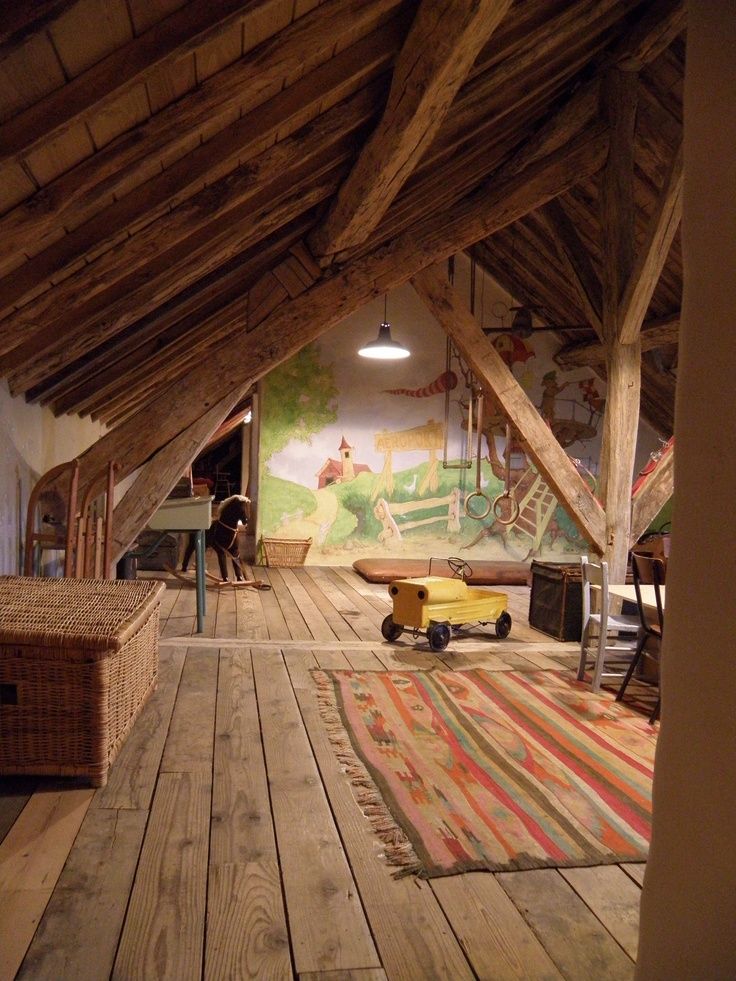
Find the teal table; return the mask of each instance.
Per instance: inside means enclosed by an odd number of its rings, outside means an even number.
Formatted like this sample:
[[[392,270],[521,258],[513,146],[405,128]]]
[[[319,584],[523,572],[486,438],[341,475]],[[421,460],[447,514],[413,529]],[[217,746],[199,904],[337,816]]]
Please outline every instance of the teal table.
[[[195,567],[196,589],[197,633],[203,632],[206,612],[205,531],[211,526],[213,497],[178,498],[166,499],[150,519],[148,525],[150,529],[167,533],[195,533]]]

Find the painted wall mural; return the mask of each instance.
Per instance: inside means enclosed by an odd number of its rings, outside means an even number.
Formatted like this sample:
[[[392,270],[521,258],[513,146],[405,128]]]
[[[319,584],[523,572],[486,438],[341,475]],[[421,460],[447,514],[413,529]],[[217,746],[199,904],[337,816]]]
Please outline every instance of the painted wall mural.
[[[508,439],[505,416],[488,398],[481,406],[468,371],[410,287],[391,293],[388,309],[393,312],[392,333],[411,348],[412,356],[401,362],[366,361],[356,355],[357,348],[376,330],[381,311],[365,309],[269,375],[264,382],[261,425],[258,535],[283,538],[312,538],[309,564],[348,564],[360,557],[397,556],[420,558],[456,554],[468,559],[573,559],[587,546],[512,432]],[[558,344],[549,333],[522,339],[508,332],[491,334],[492,342],[584,476],[594,486],[597,472],[605,385],[585,368],[563,373],[551,358]],[[641,451],[646,456],[654,437],[646,432]]]

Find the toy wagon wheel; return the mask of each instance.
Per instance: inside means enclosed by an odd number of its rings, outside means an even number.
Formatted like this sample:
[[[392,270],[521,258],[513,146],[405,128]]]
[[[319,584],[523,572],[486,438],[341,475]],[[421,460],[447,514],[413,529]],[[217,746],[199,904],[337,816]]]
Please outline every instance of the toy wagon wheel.
[[[504,612],[497,618],[495,626],[496,634],[499,639],[505,639],[510,633],[512,625],[512,618],[508,612]]]
[[[439,623],[429,627],[427,631],[427,635],[430,647],[434,651],[442,651],[448,646],[450,639],[451,633],[449,625],[444,623]]]
[[[383,637],[389,642],[394,642],[400,637],[403,631],[403,626],[395,622],[392,615],[388,614],[384,619],[382,623],[381,630]]]

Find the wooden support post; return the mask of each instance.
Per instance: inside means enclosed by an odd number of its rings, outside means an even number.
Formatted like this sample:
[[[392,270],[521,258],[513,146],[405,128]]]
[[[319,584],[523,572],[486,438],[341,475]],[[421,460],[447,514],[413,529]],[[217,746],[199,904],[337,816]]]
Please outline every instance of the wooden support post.
[[[580,532],[597,552],[602,552],[605,546],[606,519],[602,509],[539,413],[482,330],[473,315],[437,268],[424,270],[412,278],[412,284],[422,300],[451,338],[483,386],[490,392],[514,427],[546,480]]]
[[[610,125],[611,141],[608,160],[603,175],[601,197],[601,221],[603,232],[603,297],[602,326],[608,389],[603,425],[600,465],[601,474],[600,495],[604,504],[606,519],[604,559],[608,562],[610,581],[624,581],[627,566],[630,531],[630,499],[638,428],[641,376],[641,343],[638,337],[632,344],[622,345],[619,340],[620,302],[634,263],[633,142],[636,112],[638,77],[612,68],[606,75],[602,88],[603,108]]]

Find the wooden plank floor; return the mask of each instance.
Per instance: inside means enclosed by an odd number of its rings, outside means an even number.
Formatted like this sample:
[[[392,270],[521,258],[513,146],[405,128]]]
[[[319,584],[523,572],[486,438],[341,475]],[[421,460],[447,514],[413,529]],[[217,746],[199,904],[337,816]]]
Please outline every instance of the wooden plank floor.
[[[160,683],[112,768],[107,786],[96,791],[50,779],[0,778],[0,979],[152,979],[299,978],[305,981],[349,979],[621,979],[634,977],[642,865],[504,873],[472,873],[433,880],[393,879],[328,741],[318,712],[310,668],[367,670],[484,667],[491,670],[555,668],[577,664],[575,645],[558,643],[528,626],[528,588],[507,588],[514,625],[507,641],[498,641],[490,630],[455,637],[440,657],[407,634],[395,645],[383,643],[379,625],[390,608],[385,586],[367,584],[347,568],[253,569],[272,583],[272,591],[208,589],[206,630],[195,636],[195,590],[170,579],[162,608]]]

